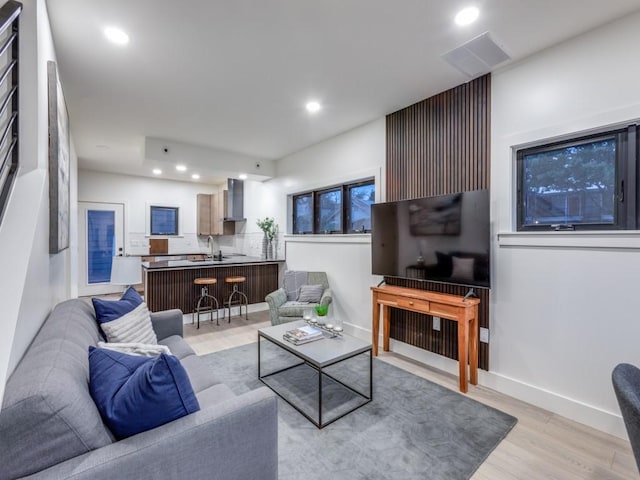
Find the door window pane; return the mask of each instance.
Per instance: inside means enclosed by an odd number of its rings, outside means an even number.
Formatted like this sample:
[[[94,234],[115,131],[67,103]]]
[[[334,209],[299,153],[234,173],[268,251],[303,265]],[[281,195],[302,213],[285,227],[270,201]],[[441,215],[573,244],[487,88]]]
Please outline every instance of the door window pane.
[[[312,233],[313,208],[312,195],[310,194],[295,196],[293,200],[294,233],[298,234],[307,233]]]
[[[87,210],[87,262],[88,284],[105,283],[110,283],[112,259],[115,253],[115,211],[91,210]]]
[[[321,233],[342,232],[342,188],[336,190],[326,191],[317,193],[318,205],[317,225],[316,232]]]

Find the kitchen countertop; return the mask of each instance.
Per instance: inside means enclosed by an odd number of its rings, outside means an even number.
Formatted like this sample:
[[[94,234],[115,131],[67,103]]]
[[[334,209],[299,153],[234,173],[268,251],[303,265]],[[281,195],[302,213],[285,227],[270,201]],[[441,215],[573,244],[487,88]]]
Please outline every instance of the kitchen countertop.
[[[272,263],[277,263],[284,262],[286,259],[264,259],[259,257],[243,256],[235,256],[230,255],[224,256],[222,261],[209,259],[205,260],[173,260],[150,262],[142,262],[142,267],[148,270],[161,269],[176,269],[195,268],[240,265],[249,264]]]

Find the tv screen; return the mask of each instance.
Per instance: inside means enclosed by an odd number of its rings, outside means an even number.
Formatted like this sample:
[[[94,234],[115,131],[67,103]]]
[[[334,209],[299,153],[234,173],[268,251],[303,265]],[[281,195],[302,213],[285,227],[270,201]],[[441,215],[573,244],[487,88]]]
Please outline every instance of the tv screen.
[[[435,196],[372,205],[372,274],[398,277],[476,287],[490,288],[490,263],[489,259],[490,245],[489,190],[477,190],[447,195]]]

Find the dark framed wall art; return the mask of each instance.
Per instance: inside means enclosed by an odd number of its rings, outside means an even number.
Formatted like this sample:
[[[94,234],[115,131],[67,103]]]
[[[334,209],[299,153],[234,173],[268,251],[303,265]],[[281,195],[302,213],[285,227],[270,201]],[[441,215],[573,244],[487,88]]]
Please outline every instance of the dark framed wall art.
[[[70,146],[68,114],[61,85],[58,76],[56,63],[50,60],[47,64],[48,84],[48,120],[49,142],[49,191],[50,213],[49,246],[49,254],[55,254],[69,247],[70,197]]]

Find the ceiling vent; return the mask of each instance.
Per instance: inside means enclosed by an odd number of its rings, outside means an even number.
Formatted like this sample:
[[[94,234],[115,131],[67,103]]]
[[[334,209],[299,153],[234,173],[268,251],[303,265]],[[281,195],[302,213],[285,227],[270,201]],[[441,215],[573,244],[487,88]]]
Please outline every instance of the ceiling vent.
[[[510,59],[510,56],[505,52],[493,41],[488,32],[485,32],[460,46],[442,55],[443,59],[466,75],[472,78],[490,72],[494,67],[503,62]]]

